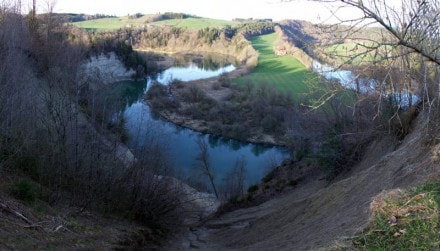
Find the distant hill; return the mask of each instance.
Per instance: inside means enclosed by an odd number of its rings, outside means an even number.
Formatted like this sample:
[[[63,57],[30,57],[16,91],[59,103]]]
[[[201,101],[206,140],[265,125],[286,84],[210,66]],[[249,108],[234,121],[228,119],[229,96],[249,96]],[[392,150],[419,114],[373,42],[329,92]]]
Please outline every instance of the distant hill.
[[[90,20],[78,22],[70,21],[80,28],[88,30],[107,31],[123,28],[144,28],[149,25],[160,26],[173,26],[183,28],[187,28],[191,30],[196,30],[207,27],[212,28],[222,28],[228,25],[233,26],[240,24],[237,22],[192,16],[187,14],[179,13],[166,13],[162,14],[137,14],[129,16],[119,17],[109,17]]]
[[[109,18],[113,18],[117,16],[115,16],[102,14],[97,14],[91,15],[87,14],[67,13],[54,13],[53,15],[60,20],[62,20],[65,22],[79,22],[97,19]]]
[[[238,22],[223,20],[207,18],[195,17],[189,17],[191,18],[182,19],[178,19],[166,20],[155,22],[152,24],[160,26],[165,25],[191,29],[192,30],[196,30],[204,28],[222,28],[228,25],[231,26],[235,26],[239,24]]]

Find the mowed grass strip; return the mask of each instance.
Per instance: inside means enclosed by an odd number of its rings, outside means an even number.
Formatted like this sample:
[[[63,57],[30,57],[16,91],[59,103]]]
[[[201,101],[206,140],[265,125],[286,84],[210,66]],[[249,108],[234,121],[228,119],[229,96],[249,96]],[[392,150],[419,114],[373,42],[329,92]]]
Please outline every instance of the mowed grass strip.
[[[294,98],[298,99],[302,94],[309,93],[313,88],[317,81],[317,75],[311,71],[308,70],[301,62],[291,55],[285,55],[281,56],[275,55],[273,49],[277,34],[273,33],[267,35],[257,36],[251,39],[250,40],[253,46],[259,53],[258,65],[254,68],[250,74],[233,80],[237,85],[243,85],[247,83],[254,84],[265,84],[276,87],[280,91],[292,93]]]

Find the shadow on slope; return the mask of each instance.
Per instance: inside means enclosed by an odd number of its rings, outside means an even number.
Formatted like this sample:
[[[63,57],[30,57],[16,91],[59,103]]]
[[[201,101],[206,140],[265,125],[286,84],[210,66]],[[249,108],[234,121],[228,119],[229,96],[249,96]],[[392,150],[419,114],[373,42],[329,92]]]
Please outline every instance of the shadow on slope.
[[[385,190],[397,188],[408,188],[440,177],[440,170],[438,162],[434,162],[432,148],[426,144],[426,114],[421,114],[415,122],[415,129],[395,148],[391,136],[383,137],[376,142],[367,151],[364,160],[357,165],[352,175],[321,189],[316,189],[316,182],[311,182],[303,187],[303,192],[294,190],[285,196],[271,200],[256,207],[238,210],[221,216],[206,223],[203,227],[193,230],[193,235],[198,237],[189,246],[205,249],[252,250],[303,250],[329,248],[338,243],[345,245],[351,245],[351,239],[354,234],[366,226],[370,215],[369,206],[374,196]]]

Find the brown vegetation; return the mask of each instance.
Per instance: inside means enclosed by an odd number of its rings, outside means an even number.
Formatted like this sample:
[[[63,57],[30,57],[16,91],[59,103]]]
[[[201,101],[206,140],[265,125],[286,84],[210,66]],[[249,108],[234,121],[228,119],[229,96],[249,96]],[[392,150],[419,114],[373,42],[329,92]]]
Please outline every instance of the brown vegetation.
[[[180,225],[182,212],[180,188],[176,184],[164,181],[159,176],[169,174],[168,158],[162,146],[152,142],[140,150],[144,152],[143,157],[135,159],[114,133],[123,121],[118,121],[116,126],[107,127],[109,107],[97,101],[97,92],[91,88],[92,80],[79,75],[80,69],[87,56],[99,49],[90,47],[88,35],[61,24],[50,12],[40,16],[23,16],[16,12],[18,6],[13,3],[0,6],[0,171],[1,175],[0,202],[2,215],[12,216],[14,222],[23,221],[13,227],[17,235],[1,234],[3,248],[12,248],[29,229],[39,229],[30,242],[43,238],[40,248],[60,247],[47,239],[63,238],[71,231],[80,231],[70,224],[64,210],[48,212],[43,208],[40,216],[32,217],[33,210],[19,208],[15,203],[31,206],[48,205],[55,208],[62,206],[72,208],[74,215],[81,215],[86,212],[99,213],[137,221],[142,227],[135,227],[134,232],[144,228],[150,235],[144,244],[149,245],[149,238],[157,233],[166,233]],[[72,240],[72,248],[78,248],[80,239],[93,239],[93,235],[79,235],[78,240]],[[103,240],[117,242],[122,231],[116,231]],[[120,49],[121,56],[134,55],[128,46]],[[59,218],[61,222],[45,222],[46,218],[51,216]],[[22,249],[28,249],[33,244],[23,243]],[[93,45],[105,44],[105,41],[94,41]],[[121,220],[116,220],[123,226],[127,225]],[[117,40],[113,45],[122,45]],[[63,234],[54,233],[62,230]]]
[[[293,248],[300,250],[337,249],[354,249],[351,237],[367,224],[369,217],[369,206],[373,197],[384,190],[400,187],[405,188],[426,182],[438,180],[440,176],[438,164],[431,159],[432,155],[430,148],[425,145],[424,141],[430,137],[425,135],[428,128],[425,119],[428,114],[424,114],[418,118],[412,133],[399,143],[390,135],[383,134],[365,150],[365,158],[353,168],[349,174],[344,174],[331,184],[315,178],[305,181],[301,181],[291,191],[257,206],[232,211],[207,221],[202,227],[193,230],[192,234],[199,238],[189,239],[190,243],[200,249],[218,249],[243,250],[266,249],[289,250]],[[293,169],[297,168],[295,163]]]
[[[119,33],[91,36],[59,23],[50,12],[37,17],[34,12],[27,16],[22,16],[18,5],[6,3],[0,6],[0,207],[1,218],[0,248],[23,249],[35,248],[40,249],[62,248],[57,238],[67,243],[68,248],[94,248],[97,240],[104,240],[98,248],[134,248],[157,247],[164,234],[181,225],[184,212],[181,188],[176,182],[165,181],[170,169],[165,149],[152,137],[135,159],[114,134],[123,124],[123,118],[107,127],[111,113],[107,104],[97,101],[97,94],[90,86],[90,79],[79,79],[78,70],[88,54],[115,49],[128,66],[136,67],[141,76],[146,67],[131,47],[136,43],[153,49],[221,50],[227,54],[237,54],[240,59],[256,64],[256,56],[243,36],[230,37],[224,33],[210,29],[197,33],[186,33],[174,28],[164,32],[124,30]],[[436,8],[427,1],[415,1],[409,10],[395,25],[387,25],[378,9],[373,9],[359,1],[343,1],[362,10],[369,17],[384,25],[394,38],[379,42],[377,49],[388,41],[393,43],[393,56],[368,69],[362,69],[364,74],[380,79],[379,92],[372,95],[358,94],[358,102],[348,108],[339,98],[336,88],[324,94],[325,105],[310,109],[292,101],[290,97],[262,85],[257,88],[252,85],[234,87],[226,76],[187,84],[175,83],[170,88],[157,85],[152,86],[147,96],[151,105],[167,118],[186,126],[249,141],[289,145],[295,160],[264,178],[263,183],[249,188],[247,193],[256,198],[259,192],[265,200],[265,190],[272,195],[290,186],[296,191],[250,209],[238,210],[207,222],[204,228],[195,229],[197,237],[192,247],[211,249],[310,249],[327,247],[334,239],[353,235],[368,219],[367,206],[372,197],[384,189],[411,186],[432,179],[439,179],[438,154],[439,133],[438,94],[438,48],[431,45],[438,45],[438,15],[428,15]],[[242,179],[244,162],[238,161],[229,184],[228,196],[239,200],[244,195]],[[383,93],[402,95],[405,91],[419,94],[420,104],[406,109],[392,97],[385,101]],[[135,228],[124,236],[121,229],[107,229],[109,221],[93,219],[98,213],[129,220],[115,220],[119,228]],[[308,161],[323,168],[324,174],[303,165]],[[199,157],[209,175],[207,155]],[[290,180],[275,179],[277,172]],[[420,17],[436,17],[421,22]],[[89,227],[98,222],[98,230]],[[31,237],[29,243],[21,240]],[[85,247],[82,241],[92,243]],[[392,137],[383,132],[393,132]],[[71,209],[61,209],[61,204]]]
[[[293,192],[252,208],[236,210],[209,221],[201,228],[191,231],[197,238],[190,240],[191,246],[203,249],[252,250],[256,249],[299,250],[332,249],[339,250],[362,248],[390,249],[404,249],[418,247],[424,249],[438,248],[438,241],[426,240],[438,237],[438,198],[438,182],[430,191],[430,199],[425,201],[429,207],[418,203],[426,194],[420,194],[405,198],[404,207],[408,205],[414,206],[408,211],[389,208],[380,213],[393,213],[395,217],[384,220],[376,217],[381,226],[372,225],[352,243],[352,236],[366,226],[369,216],[368,206],[374,196],[386,189],[411,187],[429,181],[438,180],[440,176],[438,162],[438,103],[432,101],[438,99],[438,47],[432,44],[438,44],[438,4],[431,1],[402,1],[402,9],[394,8],[384,1],[369,0],[363,1],[322,1],[325,2],[339,2],[343,5],[356,7],[365,14],[358,20],[350,20],[360,25],[372,20],[382,25],[385,30],[378,29],[385,35],[371,40],[376,43],[367,50],[379,52],[386,45],[392,47],[390,57],[377,57],[364,68],[362,74],[374,72],[368,76],[379,79],[378,93],[358,94],[358,100],[354,108],[354,121],[347,118],[348,114],[343,105],[332,98],[324,98],[325,102],[320,107],[332,111],[327,114],[334,123],[321,147],[326,154],[319,159],[339,175],[326,187],[320,187],[316,180],[307,183]],[[344,143],[359,139],[363,143],[354,145],[364,154],[358,164],[339,158],[356,149]],[[403,104],[397,101],[407,91],[410,99],[415,92],[421,97],[419,104]],[[418,222],[414,233],[392,226],[407,226],[409,221]],[[348,35],[356,35],[356,31],[363,30],[353,26],[345,26],[346,30],[341,41]],[[348,172],[341,172],[338,168],[345,165],[354,167]],[[252,194],[262,189],[261,185],[252,187],[247,191]],[[322,96],[334,97],[337,91],[333,89]],[[344,27],[337,25],[329,27],[331,32]],[[391,220],[391,228],[383,230],[384,223],[388,225]],[[366,244],[379,243],[376,247]],[[427,213],[420,211],[424,206]],[[354,63],[355,55],[349,62]],[[373,209],[384,208],[376,205]],[[386,134],[386,129],[394,134]],[[334,33],[327,34],[334,38]]]
[[[340,102],[339,96],[329,100],[325,109],[312,109],[294,102],[290,94],[281,93],[266,85],[257,86],[250,84],[241,87],[230,84],[227,74],[218,77],[184,83],[176,81],[169,86],[153,84],[147,94],[146,98],[153,109],[172,122],[192,129],[250,142],[287,146],[291,151],[291,155],[294,160],[300,160],[305,157],[313,158],[326,173],[326,179],[331,180],[339,174],[345,172],[355,163],[361,159],[363,149],[375,135],[373,127],[387,131],[387,117],[381,116],[374,120],[370,120],[376,112],[370,105],[375,101],[367,99],[358,103],[354,110]],[[356,116],[351,116],[354,111]]]

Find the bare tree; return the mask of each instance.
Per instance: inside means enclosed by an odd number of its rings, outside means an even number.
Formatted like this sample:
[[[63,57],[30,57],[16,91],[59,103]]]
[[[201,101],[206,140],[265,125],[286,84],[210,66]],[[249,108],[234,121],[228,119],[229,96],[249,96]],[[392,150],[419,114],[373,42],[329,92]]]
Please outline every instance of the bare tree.
[[[393,1],[371,0],[309,0],[315,2],[320,2],[328,5],[334,18],[340,21],[334,25],[321,24],[322,31],[326,33],[325,42],[319,41],[321,45],[339,43],[354,42],[355,46],[351,49],[346,49],[348,53],[336,55],[343,63],[343,67],[351,67],[356,65],[357,74],[377,78],[376,88],[381,94],[378,98],[376,118],[389,100],[395,108],[392,118],[400,117],[398,112],[402,106],[410,107],[420,96],[423,106],[427,105],[430,110],[435,100],[439,100],[436,105],[440,105],[440,86],[438,73],[440,65],[440,2],[435,0],[411,0]],[[357,17],[348,19],[341,15],[339,11],[348,8],[361,14]],[[291,2],[296,0],[281,0],[281,2]],[[419,95],[416,99],[412,93]],[[386,95],[388,99],[383,99]]]
[[[210,182],[215,195],[218,199],[218,193],[215,184],[215,177],[210,165],[210,160],[208,146],[206,142],[203,138],[199,138],[196,142],[198,146],[199,150],[199,153],[196,159],[198,162],[198,167],[202,172],[203,174],[207,176]]]
[[[225,197],[230,199],[232,198],[236,199],[243,196],[244,192],[244,183],[246,176],[246,168],[247,162],[245,156],[241,156],[236,159],[233,169],[228,174],[225,179],[224,186],[224,193]]]
[[[333,11],[333,15],[343,23],[349,23],[357,26],[356,31],[361,27],[365,27],[375,23],[387,30],[394,39],[386,42],[387,44],[395,46],[403,46],[409,49],[402,54],[413,53],[420,54],[426,59],[440,66],[440,48],[439,44],[440,34],[440,1],[422,0],[382,1],[383,0],[309,0],[311,1],[327,3],[340,3],[339,7]],[[347,7],[352,7],[362,12],[363,16],[350,20],[346,20],[342,17],[338,16],[338,10]],[[296,0],[282,0],[282,2],[290,2]],[[379,48],[375,46],[368,49],[376,49]]]

